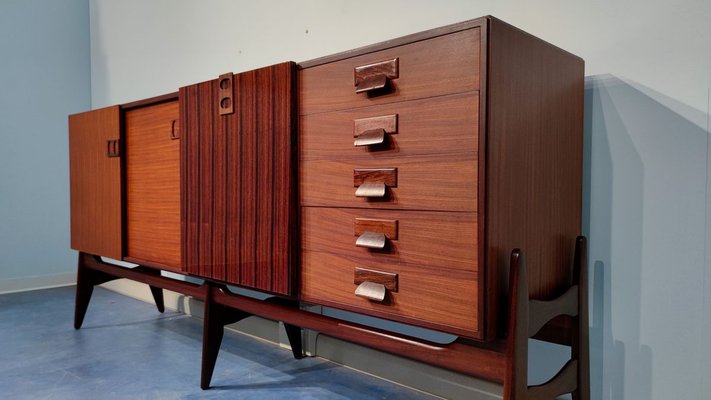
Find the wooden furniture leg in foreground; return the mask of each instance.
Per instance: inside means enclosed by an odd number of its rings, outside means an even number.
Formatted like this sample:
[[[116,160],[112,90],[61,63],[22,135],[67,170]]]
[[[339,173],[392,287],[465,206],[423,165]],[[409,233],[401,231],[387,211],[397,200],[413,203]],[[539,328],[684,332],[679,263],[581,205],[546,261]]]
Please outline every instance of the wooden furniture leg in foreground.
[[[82,325],[93,291],[94,286],[117,279],[121,278],[121,276],[113,275],[103,271],[91,268],[91,266],[101,262],[99,257],[80,252],[78,257],[77,282],[74,325],[75,329],[80,329]],[[161,288],[149,284],[150,289],[157,308],[161,314],[165,311],[163,293]],[[151,276],[160,276],[161,271],[141,266],[131,269],[133,271]]]
[[[573,280],[573,285],[562,295],[551,301],[529,300],[524,258],[518,248],[511,253],[510,297],[511,301],[509,313],[508,332],[507,363],[504,384],[504,400],[552,400],[561,394],[572,393],[574,400],[589,400],[589,351],[588,328],[588,291],[587,248],[586,239],[581,236],[576,239]],[[561,315],[572,317],[571,358],[555,376],[541,385],[528,386],[528,339],[534,336],[552,320]]]
[[[143,266],[131,268],[126,268],[102,262],[100,257],[80,252],[78,258],[77,281],[74,327],[80,330],[95,286],[116,279],[125,278],[148,284],[159,312],[164,313],[164,301],[162,289],[168,289],[192,296],[198,299],[203,298],[198,285],[163,277],[159,270]]]

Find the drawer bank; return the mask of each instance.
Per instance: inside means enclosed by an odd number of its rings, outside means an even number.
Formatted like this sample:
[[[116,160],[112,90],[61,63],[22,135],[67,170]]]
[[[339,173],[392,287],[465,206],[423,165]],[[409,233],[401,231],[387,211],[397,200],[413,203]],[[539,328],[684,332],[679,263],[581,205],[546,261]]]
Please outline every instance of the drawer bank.
[[[584,62],[579,58],[492,17],[484,17],[301,63],[288,62],[239,73],[227,73],[162,96],[69,116],[71,211],[71,247],[79,252],[75,328],[80,329],[95,285],[121,277],[148,284],[161,313],[165,288],[205,301],[201,387],[209,388],[225,325],[253,315],[284,322],[295,358],[302,357],[301,328],[311,329],[342,339],[503,384],[505,399],[552,399],[559,394],[572,392],[576,400],[589,398],[586,242],[581,230]],[[437,344],[304,311],[300,304],[322,305],[458,335],[451,344]],[[571,360],[546,384],[527,387],[527,339],[531,337],[571,346]],[[266,301],[229,292],[228,284],[272,294]],[[162,270],[205,279],[201,285],[161,276]],[[139,265],[127,269],[102,261],[102,256]]]

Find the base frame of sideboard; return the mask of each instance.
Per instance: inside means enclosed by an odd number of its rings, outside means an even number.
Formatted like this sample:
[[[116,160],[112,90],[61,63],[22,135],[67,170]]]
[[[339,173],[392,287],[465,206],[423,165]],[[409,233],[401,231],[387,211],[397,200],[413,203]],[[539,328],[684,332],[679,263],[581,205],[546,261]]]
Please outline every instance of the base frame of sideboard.
[[[127,268],[103,262],[100,257],[79,252],[74,327],[80,329],[95,285],[121,278],[125,278],[148,284],[159,311],[164,312],[162,288],[177,292],[204,301],[203,350],[200,388],[209,388],[224,331],[224,326],[252,315],[283,322],[295,358],[302,358],[301,328],[308,329],[351,342],[480,378],[502,384],[505,400],[536,400],[553,399],[560,394],[572,393],[574,400],[589,400],[588,278],[586,238],[581,236],[576,239],[572,285],[564,294],[550,301],[530,300],[528,293],[524,256],[518,248],[511,252],[509,288],[508,338],[490,342],[481,342],[460,338],[449,344],[439,344],[302,310],[296,301],[276,297],[265,300],[260,300],[230,292],[225,285],[207,280],[202,285],[161,276],[160,271],[146,266]],[[540,385],[528,386],[528,339],[540,333],[559,339],[555,341],[571,346],[571,358],[552,379]]]

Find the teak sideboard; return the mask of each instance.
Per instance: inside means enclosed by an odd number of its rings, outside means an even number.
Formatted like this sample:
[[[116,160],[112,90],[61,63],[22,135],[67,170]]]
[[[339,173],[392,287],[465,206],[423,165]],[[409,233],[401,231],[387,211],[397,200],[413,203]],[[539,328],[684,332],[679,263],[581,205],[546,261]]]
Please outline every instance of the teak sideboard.
[[[504,384],[504,399],[547,399],[572,391],[575,400],[589,398],[586,243],[581,230],[584,61],[493,17],[484,17],[297,64],[291,61],[241,73],[228,73],[163,96],[69,116],[71,196],[71,247],[79,251],[75,328],[82,325],[94,285],[122,277],[149,284],[159,310],[163,311],[162,289],[170,289],[205,301],[201,387],[209,387],[225,325],[254,314],[284,322],[295,358],[302,357],[301,327]],[[457,335],[454,343],[437,344],[300,310],[301,303],[337,308]],[[527,341],[530,336],[572,346],[572,359],[547,384],[527,387]],[[229,284],[274,295],[264,301],[231,292]],[[161,276],[163,270],[205,279],[202,285]],[[101,256],[139,265],[129,269],[103,261]]]

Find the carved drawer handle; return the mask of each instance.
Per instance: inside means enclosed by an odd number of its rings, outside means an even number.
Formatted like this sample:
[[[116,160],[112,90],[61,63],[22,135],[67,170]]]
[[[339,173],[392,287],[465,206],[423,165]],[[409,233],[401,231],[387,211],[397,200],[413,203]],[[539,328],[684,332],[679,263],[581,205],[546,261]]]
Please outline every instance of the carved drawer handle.
[[[354,146],[358,147],[375,145],[384,143],[385,141],[386,133],[384,129],[373,129],[364,132],[357,136],[354,142]]]
[[[388,86],[389,81],[399,77],[399,61],[397,57],[395,59],[387,60],[371,64],[356,67],[354,70],[354,84],[356,93],[368,93],[384,89]]]
[[[384,249],[386,244],[386,237],[384,233],[380,232],[376,232],[366,231],[361,234],[356,240],[356,246],[361,247],[373,249]]]
[[[385,300],[386,292],[386,287],[382,284],[367,281],[362,283],[357,287],[355,291],[355,295],[366,299],[379,302],[383,302]]]

